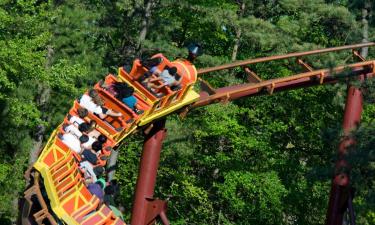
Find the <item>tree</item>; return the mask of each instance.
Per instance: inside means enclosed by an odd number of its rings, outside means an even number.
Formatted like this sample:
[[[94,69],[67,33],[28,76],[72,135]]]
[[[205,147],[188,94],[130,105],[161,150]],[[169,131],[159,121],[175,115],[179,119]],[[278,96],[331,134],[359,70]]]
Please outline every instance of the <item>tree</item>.
[[[48,13],[49,4],[35,1],[20,1],[14,2],[5,0],[0,2],[1,7],[0,12],[1,23],[0,42],[1,49],[0,54],[0,110],[2,117],[0,124],[0,153],[2,156],[0,162],[0,170],[1,177],[0,182],[2,187],[0,195],[0,203],[1,219],[2,223],[7,223],[14,218],[17,213],[17,198],[22,192],[24,187],[24,183],[22,174],[27,165],[29,149],[31,148],[31,139],[37,126],[42,123],[41,113],[37,105],[34,100],[38,94],[36,88],[39,80],[46,80],[47,74],[44,66],[45,64],[46,46],[52,34],[44,28],[48,23],[50,14]]]
[[[362,15],[364,7],[370,16],[374,5],[369,7],[362,1],[285,0],[275,1],[245,0],[209,0],[205,1],[189,0],[181,2],[166,0],[114,0],[108,1],[88,0],[80,1],[74,0],[46,2],[0,0],[0,109],[2,114],[0,138],[0,182],[3,188],[0,192],[1,223],[8,223],[15,215],[13,200],[21,194],[24,184],[22,175],[32,145],[35,149],[62,120],[75,98],[109,71],[116,74],[117,66],[130,65],[136,57],[145,58],[162,51],[169,59],[186,56],[185,46],[194,41],[203,45],[205,54],[194,62],[198,68],[222,64],[235,59],[243,59],[354,43],[363,40],[360,21],[363,17],[368,20],[368,39],[372,40],[374,32],[374,17]],[[169,132],[162,154],[156,197],[170,200],[168,215],[172,224],[247,224],[251,223],[274,224],[321,224],[324,220],[330,182],[331,160],[336,150],[342,114],[343,85],[333,87],[320,87],[240,100],[224,105],[214,105],[191,112],[185,120],[171,115],[167,124]],[[361,161],[361,166],[352,172],[359,176],[353,185],[363,188],[357,194],[357,209],[360,224],[371,224],[373,220],[372,199],[371,185],[372,161],[373,103],[368,103],[364,112],[364,123],[359,132],[359,156],[352,158]],[[142,141],[141,135],[133,135],[120,146],[116,177],[121,185],[121,194],[118,201],[126,207],[126,218],[129,219]],[[281,61],[250,66],[262,79],[281,77],[303,71],[294,61]],[[206,75],[202,77],[216,87],[246,82],[246,75],[241,69]],[[344,53],[333,56],[309,57],[303,60],[318,68],[344,63],[350,55]],[[369,50],[369,58],[375,54]]]

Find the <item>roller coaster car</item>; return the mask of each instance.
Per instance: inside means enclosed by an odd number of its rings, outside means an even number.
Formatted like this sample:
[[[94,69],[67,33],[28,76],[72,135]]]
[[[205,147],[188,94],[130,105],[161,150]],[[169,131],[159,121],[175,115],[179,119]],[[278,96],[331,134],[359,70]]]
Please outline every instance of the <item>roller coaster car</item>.
[[[171,90],[167,85],[161,88],[162,97],[158,97],[139,82],[139,77],[148,72],[148,68],[141,64],[140,60],[135,60],[131,72],[127,73],[124,69],[120,67],[118,78],[110,74],[103,81],[96,84],[94,88],[104,103],[104,107],[123,114],[117,117],[107,116],[102,118],[90,111],[82,120],[87,122],[96,121],[94,132],[105,135],[107,139],[99,156],[97,164],[92,166],[105,166],[107,157],[111,154],[110,150],[115,147],[127,136],[139,127],[158,119],[194,102],[199,98],[199,94],[192,89],[197,79],[197,72],[194,66],[188,60],[178,60],[171,62],[160,53],[151,58],[162,61],[157,68],[161,71],[168,67],[177,67],[177,72],[181,77],[181,87],[177,90]],[[33,167],[41,175],[50,204],[50,208],[57,219],[68,224],[125,224],[118,217],[114,216],[112,211],[104,205],[100,205],[98,198],[91,194],[84,183],[83,174],[79,167],[81,156],[70,149],[67,143],[63,141],[65,131],[64,127],[68,125],[77,125],[70,122],[71,116],[78,116],[78,109],[84,107],[80,99],[75,101],[63,123],[54,131]],[[124,82],[135,89],[133,95],[137,100],[137,107],[142,113],[136,113],[115,96],[110,87],[116,82]],[[41,212],[49,214],[49,208]]]

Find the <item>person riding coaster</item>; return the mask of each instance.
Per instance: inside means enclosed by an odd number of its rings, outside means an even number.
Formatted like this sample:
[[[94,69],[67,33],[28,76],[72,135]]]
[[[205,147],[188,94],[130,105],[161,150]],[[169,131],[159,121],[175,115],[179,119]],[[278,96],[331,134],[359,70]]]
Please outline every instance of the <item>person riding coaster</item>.
[[[103,120],[108,116],[115,117],[117,117],[121,124],[121,126],[126,126],[126,124],[130,124],[134,122],[134,121],[133,117],[125,121],[125,118],[123,114],[119,112],[116,112],[103,106],[104,105],[104,101],[103,100],[99,95],[98,91],[94,89],[90,89],[87,96],[87,94],[84,94],[78,101],[81,106],[85,108],[90,112],[91,112]]]
[[[170,87],[173,91],[179,90],[181,88],[181,84],[182,78],[181,76],[177,74],[177,68],[175,67],[166,67],[161,73],[156,67],[152,67],[150,70],[151,73],[156,75],[158,77],[153,77],[151,76],[145,79],[142,83],[145,86],[150,90],[155,93],[156,93],[162,88],[166,86]],[[161,84],[156,84],[154,83],[161,80]]]
[[[98,116],[102,119],[106,118],[108,116],[116,117],[120,117],[123,115],[119,112],[116,112],[110,109],[103,107],[104,104],[97,91],[93,89],[89,90],[88,95],[85,94],[81,97],[79,102],[81,106],[82,106],[88,110],[88,111],[92,112]]]
[[[122,102],[137,114],[140,115],[144,113],[144,110],[140,109],[139,105],[137,103],[137,99],[134,95],[134,88],[130,86],[123,82],[115,82],[109,85],[105,84],[103,81],[99,83],[101,87],[109,92],[119,100]]]

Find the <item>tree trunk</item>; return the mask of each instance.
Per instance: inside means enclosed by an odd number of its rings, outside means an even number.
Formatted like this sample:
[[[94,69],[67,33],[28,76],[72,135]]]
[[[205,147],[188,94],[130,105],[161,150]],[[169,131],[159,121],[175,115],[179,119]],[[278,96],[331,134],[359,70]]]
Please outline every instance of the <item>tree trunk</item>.
[[[240,27],[236,30],[236,34],[235,43],[233,49],[232,56],[231,60],[234,61],[236,60],[238,52],[239,45],[240,43],[240,39],[242,32],[241,28]]]
[[[30,166],[35,163],[42,147],[43,142],[43,138],[45,131],[45,127],[42,125],[38,125],[35,133],[32,147],[29,154],[29,160],[28,162],[29,166]],[[43,110],[43,106],[49,101],[51,89],[48,87],[41,85],[41,93],[38,98],[37,101],[38,106],[42,107],[42,118],[45,117],[45,110]]]
[[[240,44],[240,40],[242,32],[242,30],[240,26],[239,25],[236,29],[236,33],[235,42],[233,47],[232,56],[232,61],[235,61],[237,59],[238,49]],[[243,16],[245,9],[245,3],[243,2],[238,4],[240,4],[240,9],[238,13],[238,20],[241,20]]]
[[[370,14],[371,6],[369,1],[366,1],[364,8],[362,10],[362,42],[364,43],[368,42],[369,33],[368,29],[369,31],[368,19]],[[365,47],[361,49],[361,53],[362,57],[366,58],[368,55],[368,47]]]
[[[143,3],[145,4],[144,9],[144,14],[143,19],[141,25],[141,29],[138,41],[137,48],[135,48],[139,51],[141,50],[142,44],[144,41],[146,37],[148,30],[149,21],[151,16],[151,7],[153,3],[153,0],[147,0]]]
[[[43,138],[45,131],[45,127],[42,125],[38,125],[38,126],[33,138],[34,138],[32,147],[30,150],[28,164],[29,166],[33,165],[36,161],[42,147],[43,142]],[[41,110],[42,114],[42,119],[49,121],[48,120],[48,119],[45,113],[46,113],[45,104],[49,102],[51,91],[50,87],[40,83],[39,88],[39,95],[37,98],[36,103]],[[53,54],[53,50],[51,46],[48,46],[45,67],[47,71],[51,66],[51,62]]]

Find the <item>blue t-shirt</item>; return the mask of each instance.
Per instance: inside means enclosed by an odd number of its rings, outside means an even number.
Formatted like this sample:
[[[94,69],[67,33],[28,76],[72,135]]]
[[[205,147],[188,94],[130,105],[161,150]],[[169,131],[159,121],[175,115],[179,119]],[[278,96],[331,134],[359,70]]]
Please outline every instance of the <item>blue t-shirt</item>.
[[[133,95],[122,99],[122,102],[126,105],[133,110],[135,109],[135,105],[136,105],[137,100]]]

